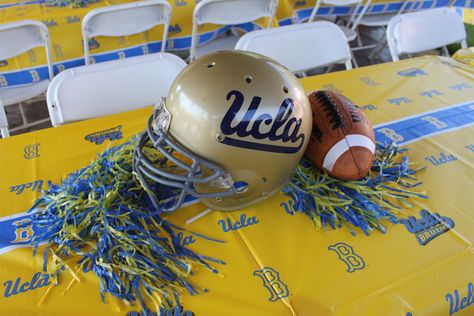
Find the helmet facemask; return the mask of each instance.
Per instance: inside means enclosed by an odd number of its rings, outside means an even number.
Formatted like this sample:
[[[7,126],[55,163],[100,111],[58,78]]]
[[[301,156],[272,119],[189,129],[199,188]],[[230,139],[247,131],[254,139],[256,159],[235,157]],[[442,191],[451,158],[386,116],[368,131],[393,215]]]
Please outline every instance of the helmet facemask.
[[[147,129],[139,138],[134,154],[134,170],[156,209],[165,212],[171,212],[176,210],[184,203],[187,194],[199,199],[220,199],[226,196],[238,194],[240,190],[234,187],[234,182],[229,174],[222,168],[216,164],[199,157],[186,149],[182,146],[168,134],[169,123],[172,118],[165,106],[164,97],[155,107],[154,114],[148,120]],[[152,189],[149,180],[174,189],[164,191],[160,194]]]

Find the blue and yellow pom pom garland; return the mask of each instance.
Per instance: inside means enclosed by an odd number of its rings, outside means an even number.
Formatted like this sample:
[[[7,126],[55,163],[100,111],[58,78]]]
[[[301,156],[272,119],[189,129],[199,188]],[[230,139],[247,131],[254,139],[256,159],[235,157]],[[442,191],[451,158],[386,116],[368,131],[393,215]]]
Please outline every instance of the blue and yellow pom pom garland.
[[[202,266],[218,274],[212,264],[223,264],[218,260],[202,256],[181,245],[177,232],[181,229],[162,218],[160,210],[155,209],[133,172],[133,151],[138,138],[133,138],[124,144],[107,149],[92,163],[66,177],[60,185],[50,184],[50,188],[42,194],[31,209],[31,217],[34,224],[45,232],[34,236],[35,251],[42,242],[48,242],[44,255],[44,269],[56,279],[56,285],[61,271],[68,270],[73,276],[73,282],[80,281],[79,271],[94,273],[100,279],[100,294],[104,302],[107,294],[131,305],[138,303],[144,315],[163,314],[166,308],[180,308],[179,293],[186,291],[193,295],[206,290],[188,281],[194,266]],[[386,231],[383,221],[396,222],[398,214],[411,207],[410,198],[426,198],[425,194],[411,190],[420,184],[414,174],[420,169],[413,169],[403,151],[395,145],[378,145],[370,175],[359,181],[343,181],[332,178],[317,169],[305,160],[300,163],[292,179],[282,192],[292,197],[289,206],[292,211],[306,214],[318,227],[331,228],[346,226],[355,234],[354,228],[358,227],[367,235],[373,230]],[[166,189],[157,184],[150,184],[155,193]],[[160,155],[151,145],[147,149],[151,155]]]
[[[52,6],[69,7],[76,8],[85,7],[90,4],[97,3],[95,2],[99,2],[102,0],[46,0],[47,4]]]
[[[421,184],[414,175],[423,168],[414,169],[407,156],[402,156],[402,153],[407,151],[396,146],[396,144],[385,145],[377,143],[374,161],[369,174],[359,181],[346,181],[333,178],[318,170],[308,160],[303,159],[298,166],[291,181],[282,191],[291,197],[287,207],[289,212],[300,212],[306,214],[318,227],[333,228],[345,226],[355,235],[354,227],[359,227],[367,236],[372,230],[387,231],[382,220],[397,223],[397,215],[414,206],[408,201],[412,198],[428,198],[423,192],[416,192],[411,190]]]
[[[66,268],[73,274],[74,280],[79,281],[77,270],[95,273],[100,280],[100,294],[104,302],[107,293],[130,305],[137,301],[147,316],[150,310],[157,314],[162,308],[171,308],[179,305],[177,293],[183,290],[196,294],[205,290],[190,283],[186,277],[192,273],[191,265],[199,265],[218,273],[208,262],[217,260],[201,256],[181,245],[181,241],[176,231],[181,229],[161,218],[159,211],[154,209],[152,203],[136,178],[132,173],[132,157],[136,138],[123,144],[106,150],[94,161],[84,168],[71,174],[59,185],[50,184],[50,188],[34,204],[31,217],[34,224],[45,232],[34,236],[33,242],[36,248],[45,240],[49,243],[44,254],[44,268],[57,280],[60,271]]]

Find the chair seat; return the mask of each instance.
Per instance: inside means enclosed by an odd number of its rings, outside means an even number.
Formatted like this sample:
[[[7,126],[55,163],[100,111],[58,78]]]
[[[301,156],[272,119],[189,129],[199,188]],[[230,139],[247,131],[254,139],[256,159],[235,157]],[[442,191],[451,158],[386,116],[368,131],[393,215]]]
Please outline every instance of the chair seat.
[[[344,26],[340,26],[339,24],[339,27],[343,32],[346,37],[348,42],[350,42],[356,39],[357,35],[357,33],[353,30]]]
[[[49,80],[44,80],[39,82],[31,84],[25,85],[0,88],[0,98],[3,102],[5,106],[17,103],[28,100],[41,94],[46,91],[50,82]]]
[[[210,53],[221,50],[233,50],[236,44],[240,38],[239,36],[223,36],[215,39],[203,45],[197,47],[196,50],[196,58],[197,58]]]
[[[397,15],[398,14],[388,13],[383,13],[385,14],[380,14],[366,15],[362,17],[358,24],[361,25],[372,27],[378,27],[387,26],[389,22],[393,17]]]

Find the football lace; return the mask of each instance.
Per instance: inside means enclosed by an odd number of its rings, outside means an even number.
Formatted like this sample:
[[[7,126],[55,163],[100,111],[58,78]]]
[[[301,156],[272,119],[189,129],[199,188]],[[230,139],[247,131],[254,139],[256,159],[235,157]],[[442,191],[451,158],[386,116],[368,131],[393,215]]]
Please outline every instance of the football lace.
[[[334,100],[327,92],[323,91],[318,91],[315,96],[318,101],[320,101],[323,107],[323,111],[327,113],[327,115],[330,119],[329,123],[333,123],[332,128],[333,129],[344,127],[345,123],[344,118],[341,114]]]

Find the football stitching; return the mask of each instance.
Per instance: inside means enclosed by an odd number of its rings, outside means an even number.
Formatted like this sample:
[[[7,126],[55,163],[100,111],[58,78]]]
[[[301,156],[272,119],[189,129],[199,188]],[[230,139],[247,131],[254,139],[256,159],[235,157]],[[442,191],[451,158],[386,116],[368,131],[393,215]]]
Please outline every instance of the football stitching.
[[[329,123],[332,123],[332,129],[342,128],[345,126],[345,122],[344,118],[341,113],[334,100],[326,91],[318,91],[315,96],[316,99],[321,102],[323,108],[323,112],[326,112],[326,115],[329,119]]]

